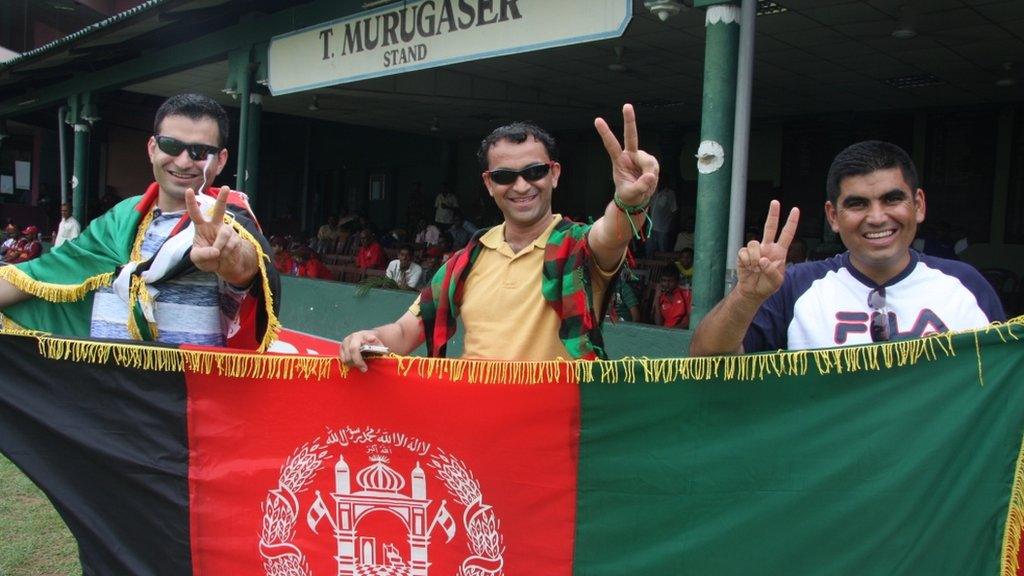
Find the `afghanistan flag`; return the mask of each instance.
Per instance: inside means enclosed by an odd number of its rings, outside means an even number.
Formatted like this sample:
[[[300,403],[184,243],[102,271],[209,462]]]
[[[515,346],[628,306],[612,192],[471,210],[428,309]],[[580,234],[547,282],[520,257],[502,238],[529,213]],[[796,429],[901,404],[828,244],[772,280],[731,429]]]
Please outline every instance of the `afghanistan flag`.
[[[305,575],[776,575],[1018,575],[1024,502],[1021,449],[1024,430],[1024,331],[1019,320],[993,329],[875,346],[723,358],[530,363],[477,362],[419,358],[386,358],[372,361],[369,373],[344,372],[333,355],[315,356],[317,344],[299,345],[302,355],[269,355],[11,335],[0,337],[0,449],[44,489],[77,538],[86,575]]]

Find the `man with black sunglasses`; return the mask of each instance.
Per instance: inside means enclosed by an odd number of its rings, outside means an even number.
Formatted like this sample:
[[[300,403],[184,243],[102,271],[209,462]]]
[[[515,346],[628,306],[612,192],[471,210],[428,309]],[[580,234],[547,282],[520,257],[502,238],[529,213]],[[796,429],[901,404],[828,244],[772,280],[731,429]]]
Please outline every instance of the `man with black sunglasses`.
[[[604,120],[596,119],[594,124],[610,157],[615,191],[601,218],[591,226],[578,224],[553,213],[551,199],[561,174],[555,142],[547,132],[532,124],[518,122],[498,128],[483,140],[478,154],[485,186],[505,218],[501,225],[480,231],[439,269],[431,283],[403,316],[391,324],[349,335],[340,346],[342,360],[365,371],[362,346],[385,347],[400,354],[408,354],[425,341],[430,356],[442,356],[460,318],[465,330],[463,357],[508,360],[592,359],[606,356],[601,337],[601,323],[611,295],[610,288],[634,231],[641,229],[646,222],[646,207],[657,186],[659,166],[655,158],[639,149],[634,109],[628,104],[623,107],[624,137],[621,145]]]
[[[211,98],[197,94],[181,94],[167,99],[157,111],[147,150],[155,181],[142,195],[123,200],[88,226],[82,235],[35,262],[0,272],[0,308],[5,312],[4,324],[72,336],[142,340],[265,349],[276,335],[279,285],[276,269],[265,263],[270,247],[257,225],[244,195],[224,186],[214,192],[210,186],[227,162],[228,119],[224,109]]]
[[[976,269],[965,263],[925,255],[910,249],[918,226],[925,218],[925,194],[918,184],[917,170],[908,154],[896,145],[879,141],[865,141],[850,146],[838,154],[828,171],[825,213],[832,230],[838,233],[848,251],[828,259],[785,266],[788,249],[796,233],[800,210],[793,208],[779,233],[780,204],[772,200],[761,241],[753,240],[740,250],[737,263],[738,285],[700,323],[691,342],[691,355],[727,354],[785,349],[794,350],[842,346],[920,337],[935,333],[974,329],[1006,318],[996,293]]]

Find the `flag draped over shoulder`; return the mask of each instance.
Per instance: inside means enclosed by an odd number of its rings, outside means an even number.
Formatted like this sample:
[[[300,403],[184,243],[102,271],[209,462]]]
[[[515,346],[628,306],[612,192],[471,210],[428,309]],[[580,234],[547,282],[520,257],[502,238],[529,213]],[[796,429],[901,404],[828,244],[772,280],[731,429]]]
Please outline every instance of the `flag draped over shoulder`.
[[[89,337],[94,293],[98,288],[111,285],[124,265],[140,263],[140,256],[132,253],[141,245],[140,228],[145,228],[146,218],[156,204],[160,187],[153,182],[144,194],[123,200],[102,216],[92,221],[79,237],[36,259],[13,266],[0,267],[0,278],[35,297],[4,309],[3,314],[20,328],[74,337]],[[256,250],[258,271],[249,295],[242,302],[237,318],[240,328],[229,336],[229,345],[264,350],[273,342],[281,326],[277,316],[280,304],[274,295],[280,293],[279,278],[266,256],[271,251],[252,216],[244,194],[233,192],[229,195],[226,221]],[[171,270],[181,273],[191,263],[186,259],[172,263]],[[128,308],[139,308],[138,298],[133,296]],[[183,218],[176,231],[189,224],[188,218]],[[211,203],[207,196],[199,196],[199,202]],[[136,322],[145,330],[145,317]]]
[[[989,330],[863,347],[723,358],[524,363],[480,362],[431,358],[374,359],[368,373],[345,372],[333,356],[272,355],[23,336],[0,336],[0,449],[45,490],[78,539],[85,574],[453,575],[900,574],[1014,575],[1021,573],[1021,532],[1024,525],[1024,384],[1024,328],[1019,320]]]

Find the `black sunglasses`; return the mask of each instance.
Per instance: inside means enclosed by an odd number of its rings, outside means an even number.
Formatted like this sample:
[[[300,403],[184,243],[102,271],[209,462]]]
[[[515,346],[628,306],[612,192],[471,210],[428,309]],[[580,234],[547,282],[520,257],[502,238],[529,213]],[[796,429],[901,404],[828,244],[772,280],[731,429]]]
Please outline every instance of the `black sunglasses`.
[[[159,135],[153,135],[159,149],[166,154],[176,157],[181,154],[182,150],[187,150],[189,158],[194,161],[199,161],[206,160],[210,154],[216,155],[224,148],[197,143],[186,143],[172,137]]]
[[[501,185],[506,185],[513,184],[521,175],[527,182],[534,182],[543,178],[548,175],[552,166],[553,162],[546,162],[548,163],[534,164],[517,171],[515,170],[502,168],[485,172],[494,183]]]
[[[889,322],[889,315],[886,303],[885,287],[879,287],[869,292],[867,303],[873,312],[871,316],[870,329],[871,338],[873,342],[882,342],[889,341],[891,337]]]

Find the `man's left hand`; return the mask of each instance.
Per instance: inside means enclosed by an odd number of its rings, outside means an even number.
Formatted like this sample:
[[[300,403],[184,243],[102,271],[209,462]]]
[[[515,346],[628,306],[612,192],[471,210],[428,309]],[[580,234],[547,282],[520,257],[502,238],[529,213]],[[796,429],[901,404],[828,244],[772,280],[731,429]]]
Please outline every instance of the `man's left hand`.
[[[606,122],[600,118],[595,119],[595,126],[609,155],[612,165],[612,176],[615,186],[615,195],[621,203],[631,206],[637,206],[645,204],[657,189],[659,170],[658,161],[651,155],[638,149],[638,135],[634,110],[631,104],[625,104],[622,109],[624,126],[622,146]]]
[[[195,266],[201,271],[214,273],[233,286],[247,286],[257,273],[255,248],[243,240],[232,226],[224,223],[227,200],[230,190],[227,186],[221,186],[209,220],[203,216],[193,189],[186,189],[186,208],[195,228],[195,233],[190,257]]]

